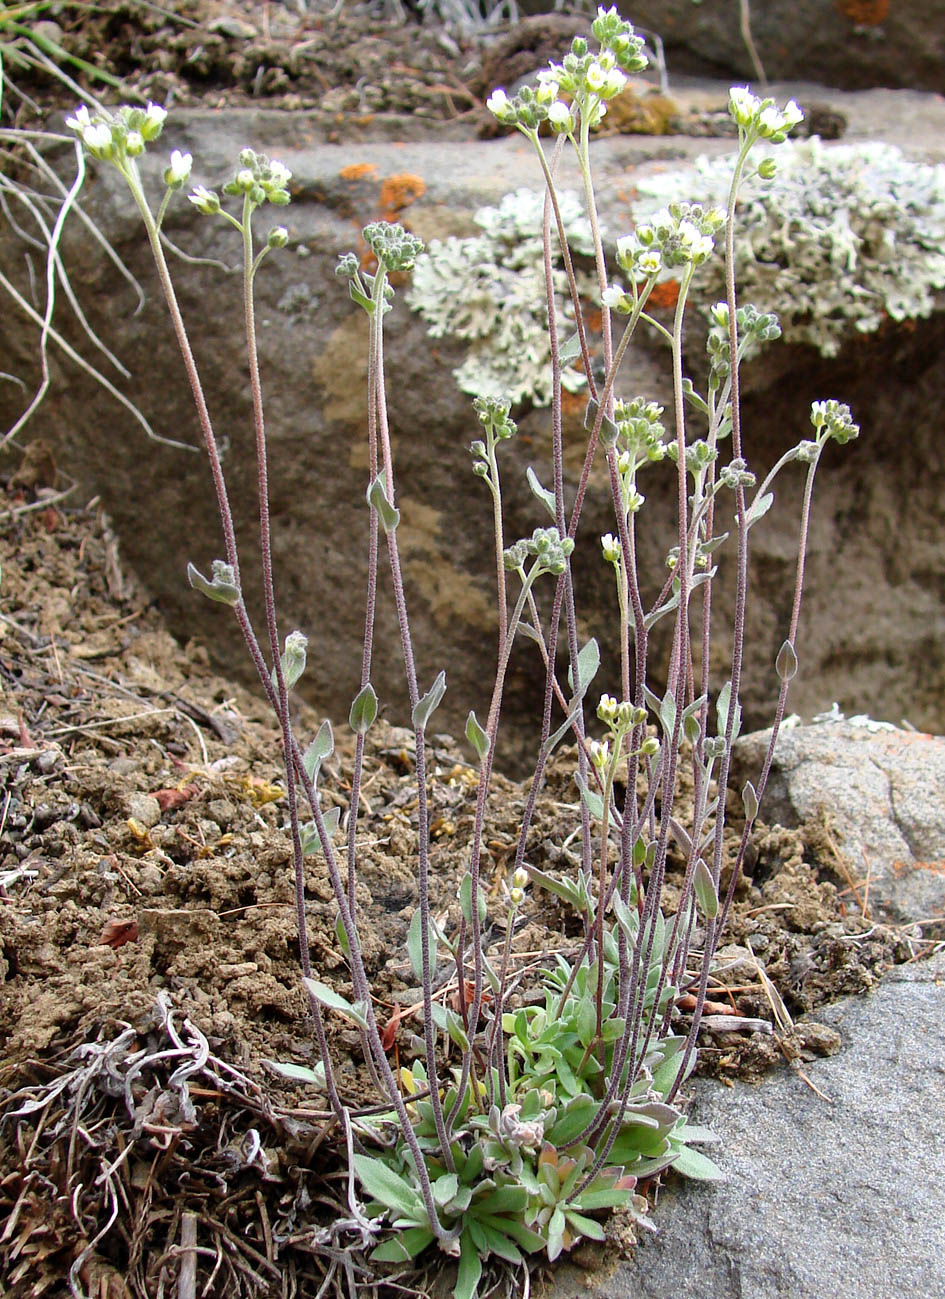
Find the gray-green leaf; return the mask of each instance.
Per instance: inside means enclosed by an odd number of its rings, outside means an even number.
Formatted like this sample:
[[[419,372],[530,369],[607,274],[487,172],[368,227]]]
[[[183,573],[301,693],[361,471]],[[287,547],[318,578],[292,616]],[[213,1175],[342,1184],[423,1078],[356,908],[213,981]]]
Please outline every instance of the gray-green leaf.
[[[385,474],[382,470],[370,485],[367,491],[367,501],[376,511],[386,534],[397,528],[400,520],[400,511],[392,505],[387,495]]]
[[[304,769],[310,780],[314,783],[319,769],[322,762],[333,753],[334,749],[333,733],[330,721],[326,719],[320,726],[316,736],[304,752],[302,760]]]
[[[796,675],[798,668],[798,661],[796,653],[792,644],[789,640],[784,640],[776,660],[776,670],[780,679],[785,682],[789,681]]]
[[[213,579],[208,581],[193,564],[188,563],[187,574],[191,586],[212,600],[233,606],[239,602],[240,592],[236,582],[233,567],[221,561],[213,561]]]
[[[446,687],[446,674],[442,669],[428,692],[419,699],[412,711],[412,721],[415,728],[420,731],[424,730],[430,717],[442,700]]]
[[[526,478],[533,495],[545,506],[553,521],[557,518],[554,494],[542,486],[533,469],[529,466],[526,470]]]
[[[701,909],[708,919],[714,919],[718,914],[720,905],[714,882],[710,871],[705,862],[700,858],[697,862],[693,877],[693,887]]]
[[[468,716],[465,729],[465,736],[475,751],[480,761],[484,760],[490,750],[490,743],[488,734],[478,721],[474,711],[470,710]]]
[[[277,1073],[289,1080],[308,1083],[322,1091],[326,1089],[325,1069],[323,1064],[320,1060],[314,1068],[271,1060],[265,1060],[262,1062]]]
[[[367,1017],[361,1004],[354,1005],[332,989],[320,981],[310,978],[303,978],[302,982],[312,997],[326,1008],[334,1010],[360,1027],[366,1029],[368,1025]]]
[[[352,703],[349,714],[349,725],[356,734],[362,735],[366,733],[376,718],[378,710],[378,700],[372,685],[369,681],[359,692]]]
[[[421,911],[419,906],[414,912],[408,932],[407,943],[408,953],[415,976],[418,980],[423,981],[422,942]],[[429,966],[432,971],[436,966],[437,940],[436,929],[428,917],[428,940]]]

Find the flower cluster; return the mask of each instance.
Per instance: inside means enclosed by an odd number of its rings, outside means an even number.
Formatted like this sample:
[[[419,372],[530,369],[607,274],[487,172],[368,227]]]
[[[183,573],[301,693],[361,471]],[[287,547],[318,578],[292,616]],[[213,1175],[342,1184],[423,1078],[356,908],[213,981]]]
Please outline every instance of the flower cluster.
[[[90,154],[100,160],[120,163],[143,153],[147,145],[157,139],[161,133],[167,113],[163,107],[150,102],[146,109],[129,106],[121,107],[114,111],[97,110],[93,115],[87,106],[81,105],[72,117],[66,118],[66,126],[75,131]],[[177,155],[180,159],[190,155]]]
[[[513,126],[528,134],[534,134],[541,123],[547,121],[555,132],[572,135],[579,121],[588,129],[598,126],[606,111],[606,102],[619,95],[626,85],[628,73],[642,70],[646,65],[642,39],[634,34],[632,25],[621,18],[613,6],[608,10],[600,8],[591,29],[601,48],[592,54],[584,37],[575,37],[561,64],[551,63],[539,73],[537,88],[525,87],[511,99],[503,89],[495,90],[487,101],[487,107],[503,125]]]
[[[474,402],[474,407],[486,433],[486,441],[479,439],[473,441],[469,449],[474,458],[473,473],[485,479],[490,473],[490,458],[498,442],[512,438],[517,431],[517,425],[509,416],[510,400],[490,397],[477,397]]]
[[[616,401],[614,413],[618,431],[618,442],[624,452],[634,458],[635,465],[644,461],[659,462],[665,456],[665,428],[661,421],[664,407],[639,395],[630,401]]]
[[[519,571],[523,569],[527,558],[531,556],[536,557],[538,572],[547,572],[557,576],[565,572],[568,558],[574,550],[574,540],[569,537],[561,537],[557,528],[552,526],[548,528],[535,528],[531,538],[519,540],[503,552],[504,567],[510,571]]]
[[[774,312],[763,313],[750,303],[736,309],[736,321],[739,356],[740,360],[748,359],[761,346],[781,337],[781,327],[777,316]],[[731,364],[731,354],[728,304],[720,301],[709,312],[710,326],[706,347],[710,363],[709,387],[716,390],[728,376]]]
[[[726,223],[727,215],[724,209],[716,207],[706,209],[700,204],[673,203],[656,213],[646,222],[639,225],[633,233],[617,241],[616,256],[618,265],[635,279],[655,277],[662,270],[699,265],[708,259],[714,249],[714,238]]]
[[[291,200],[288,188],[291,172],[280,162],[247,148],[239,153],[239,169],[233,179],[223,186],[223,193],[229,196],[239,196],[248,195],[254,205],[258,206],[267,201],[277,205],[287,205]]]
[[[646,709],[634,707],[629,701],[618,702],[612,695],[605,694],[600,697],[596,715],[614,731],[626,732],[633,726],[640,725],[646,721]]]
[[[850,406],[831,400],[812,402],[810,420],[820,440],[833,439],[841,445],[858,437],[860,427],[853,421]]]
[[[412,268],[417,257],[423,250],[422,240],[410,233],[401,224],[384,222],[376,222],[364,227],[364,237],[379,263],[384,265],[390,271],[406,271]]]
[[[729,112],[739,129],[740,136],[747,140],[767,140],[774,144],[783,143],[790,131],[804,119],[804,114],[795,101],[790,99],[783,109],[779,109],[772,98],[760,99],[751,93],[747,87],[732,87],[730,91]]]
[[[480,422],[485,426],[496,441],[509,439],[515,435],[518,427],[509,415],[511,402],[507,399],[480,396],[474,399],[473,405]]]
[[[287,186],[292,173],[284,164],[247,148],[239,153],[239,167],[233,178],[222,187],[226,196],[247,198],[253,207],[258,207],[267,201],[277,206],[288,205],[292,199]],[[219,195],[203,186],[196,186],[187,197],[202,215],[212,216],[221,212],[221,203]],[[270,233],[269,247],[283,247],[288,239],[288,233],[280,226]]]

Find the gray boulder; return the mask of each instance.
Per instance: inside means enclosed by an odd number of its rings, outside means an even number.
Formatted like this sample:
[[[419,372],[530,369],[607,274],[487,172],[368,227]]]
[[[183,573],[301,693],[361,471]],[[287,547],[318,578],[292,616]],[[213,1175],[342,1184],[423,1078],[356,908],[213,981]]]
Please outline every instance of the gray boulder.
[[[941,0],[792,0],[749,0],[750,30],[764,70],[771,80],[805,77],[850,90],[879,86],[945,91],[945,3]],[[625,11],[635,25],[658,33],[664,44],[671,77],[674,69],[704,75],[723,73],[746,80],[755,78],[755,67],[741,32],[741,6],[738,0],[634,0]]]
[[[945,1219],[941,1211],[941,1144],[945,1094],[945,1041],[940,1030],[945,1007],[945,958],[896,969],[870,997],[845,999],[817,1013],[842,1034],[846,1046],[839,1054],[803,1065],[809,1082],[787,1069],[757,1087],[704,1082],[697,1088],[696,1119],[716,1132],[723,1142],[713,1154],[728,1179],[712,1186],[674,1181],[662,1194],[653,1218],[659,1234],[644,1236],[633,1259],[604,1280],[570,1266],[558,1271],[553,1299],[800,1299],[880,1299],[894,1295],[934,1299],[945,1293]]]
[[[859,724],[830,720],[808,726],[784,727],[779,734],[762,813],[765,820],[789,827],[803,825],[817,846],[820,859],[851,878],[851,906],[865,902],[873,914],[907,922],[943,915],[945,906],[945,738],[879,725],[863,719]],[[734,768],[737,784],[756,778],[770,741],[770,730],[745,737],[738,742]]]

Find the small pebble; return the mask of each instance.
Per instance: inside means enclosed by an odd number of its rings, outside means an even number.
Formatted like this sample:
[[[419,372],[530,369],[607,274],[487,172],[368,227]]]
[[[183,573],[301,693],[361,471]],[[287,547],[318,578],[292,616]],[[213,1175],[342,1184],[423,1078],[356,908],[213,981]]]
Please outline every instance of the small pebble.
[[[154,827],[160,820],[162,815],[160,804],[157,799],[150,795],[139,793],[131,793],[124,801],[124,805],[127,816],[149,829]]]
[[[164,883],[164,875],[156,865],[146,864],[139,868],[137,882],[138,886],[143,893],[148,896],[154,896],[162,892]]]

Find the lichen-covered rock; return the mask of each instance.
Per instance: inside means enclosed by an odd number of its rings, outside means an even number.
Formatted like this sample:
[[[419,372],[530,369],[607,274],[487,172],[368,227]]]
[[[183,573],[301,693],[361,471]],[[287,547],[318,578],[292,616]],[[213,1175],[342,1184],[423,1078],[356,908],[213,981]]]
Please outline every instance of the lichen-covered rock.
[[[498,205],[481,208],[473,217],[482,235],[433,241],[417,261],[407,300],[428,324],[431,337],[450,336],[470,341],[467,358],[453,373],[462,392],[547,406],[551,399],[551,362],[546,319],[542,233],[544,194],[536,189],[521,188],[505,196]],[[593,254],[590,226],[578,194],[565,189],[559,196],[559,205],[572,253]],[[555,238],[555,286],[559,303],[559,335],[574,332],[567,295],[567,281]],[[579,372],[566,368],[562,380],[568,391],[577,391],[585,381]],[[589,275],[583,274],[579,284],[589,293],[594,288]]]
[[[824,147],[818,139],[781,145],[774,154],[778,171],[771,182],[751,177],[743,186],[737,210],[736,273],[740,299],[779,316],[786,341],[812,344],[825,356],[833,356],[851,335],[876,331],[887,317],[898,322],[931,314],[937,293],[945,286],[945,165],[918,164],[894,146],[875,142]],[[669,202],[686,201],[726,204],[732,177],[731,157],[699,158],[693,166],[653,174],[639,182],[640,199],[633,206],[639,221]],[[724,264],[716,257],[700,266],[695,281],[695,293],[724,298]]]

